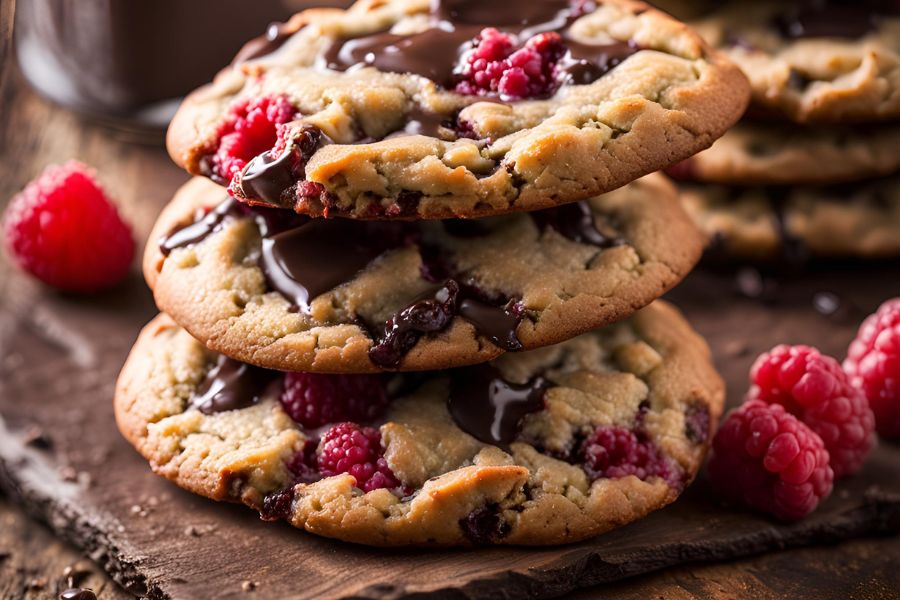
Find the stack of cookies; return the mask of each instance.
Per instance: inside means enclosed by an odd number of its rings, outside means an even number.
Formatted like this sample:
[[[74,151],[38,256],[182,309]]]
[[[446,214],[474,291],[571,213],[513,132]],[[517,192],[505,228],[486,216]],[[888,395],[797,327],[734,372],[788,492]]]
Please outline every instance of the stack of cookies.
[[[250,43],[213,83],[189,95],[171,125],[167,144],[175,161],[197,177],[182,188],[158,220],[145,253],[144,272],[162,314],[144,328],[120,376],[115,404],[119,427],[157,472],[198,495],[247,504],[267,519],[283,519],[312,533],[372,545],[554,544],[581,540],[636,519],[674,500],[697,473],[723,405],[723,388],[705,344],[674,308],[654,300],[682,279],[699,259],[704,238],[683,209],[672,185],[655,172],[710,146],[744,111],[750,93],[744,76],[684,25],[634,0],[530,0],[519,2],[513,15],[499,3],[464,0],[363,0],[348,10],[310,9]]]
[[[735,0],[726,2],[655,2],[688,20],[710,44],[720,49],[739,65],[750,80],[753,94],[750,108],[743,121],[705,151],[669,171],[672,175],[701,185],[686,184],[683,189],[686,205],[701,227],[714,238],[718,249],[733,257],[756,260],[804,260],[808,257],[879,258],[900,256],[900,90],[900,10],[895,2],[885,0],[845,1],[838,0],[750,1]]]

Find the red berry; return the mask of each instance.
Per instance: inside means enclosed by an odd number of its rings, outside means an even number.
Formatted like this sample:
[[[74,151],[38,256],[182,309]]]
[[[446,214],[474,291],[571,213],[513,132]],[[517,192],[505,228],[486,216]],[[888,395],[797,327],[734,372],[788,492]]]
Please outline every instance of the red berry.
[[[317,428],[326,424],[347,421],[370,421],[383,413],[388,404],[388,397],[382,379],[375,375],[335,375],[293,372],[286,374],[284,388],[280,399],[282,406],[292,419],[306,428]]]
[[[831,457],[831,466],[837,479],[858,472],[874,444],[874,417],[866,399],[859,389],[855,388],[836,360],[820,354],[818,350],[807,346],[791,346],[781,345],[760,356],[751,368],[751,388],[747,398],[782,405],[821,437]]]
[[[585,470],[592,479],[607,478],[617,478],[633,475],[643,480],[653,477],[660,477],[672,486],[679,486],[681,482],[680,470],[671,460],[662,455],[656,445],[641,432],[635,432],[623,427],[601,426],[595,429],[582,445],[581,454]]]
[[[114,285],[124,277],[128,270],[134,254],[134,243],[131,231],[95,180],[93,170],[79,162],[71,161],[61,166],[50,166],[11,200],[4,214],[3,230],[7,252],[20,267],[44,282],[61,290],[77,292],[94,292]]]
[[[278,144],[282,126],[295,119],[297,111],[285,96],[265,96],[259,98],[245,99],[232,106],[224,123],[218,133],[218,141],[211,163],[213,174],[229,182],[235,174],[241,171],[252,158],[271,150]]]
[[[523,46],[516,48],[516,40],[512,35],[486,27],[472,43],[472,48],[463,55],[461,64],[458,68],[459,78],[455,89],[459,93],[470,95],[498,94],[505,99],[513,100],[550,94],[559,85],[555,73],[555,65],[566,51],[559,33],[552,32],[539,34],[529,39]]]
[[[383,456],[380,433],[377,429],[360,426],[354,423],[346,422],[331,427],[322,437],[318,450],[318,465],[320,473],[326,477],[344,473],[352,475],[356,480],[357,486],[366,492],[381,488],[396,488],[400,485]]]
[[[750,400],[729,414],[713,440],[713,448],[708,470],[711,483],[723,497],[737,504],[742,504],[785,520],[800,519],[813,511],[821,500],[832,492],[833,473],[829,463],[829,455],[822,440],[818,435],[779,405]]]
[[[847,357],[843,365],[853,384],[861,388],[868,399],[875,416],[877,430],[883,437],[900,438],[900,297],[885,302],[876,312],[865,319],[860,328],[856,338],[850,345]]]

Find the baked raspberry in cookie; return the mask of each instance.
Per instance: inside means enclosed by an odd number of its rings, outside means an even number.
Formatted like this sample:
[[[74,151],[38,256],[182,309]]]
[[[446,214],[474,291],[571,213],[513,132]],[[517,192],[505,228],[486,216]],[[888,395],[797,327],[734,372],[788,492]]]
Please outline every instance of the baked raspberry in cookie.
[[[512,10],[502,4],[455,0],[362,0],[348,10],[312,9],[295,15],[271,40],[255,40],[209,85],[189,95],[170,126],[167,145],[174,160],[191,173],[210,177],[247,202],[291,208],[307,215],[381,219],[472,217],[551,207],[601,194],[706,148],[742,114],[749,95],[748,84],[737,68],[709,49],[695,33],[668,16],[634,0],[524,0]]]
[[[533,545],[565,543],[585,539],[634,520],[675,500],[699,469],[723,405],[724,386],[712,366],[707,346],[674,309],[658,301],[624,321],[556,345],[520,354],[508,354],[489,364],[442,372],[336,376],[332,385],[292,380],[292,375],[258,369],[220,369],[222,361],[162,314],[143,330],[120,376],[115,401],[119,429],[158,472],[186,489],[214,499],[243,503],[259,511],[264,519],[283,519],[314,534],[377,546],[504,544]],[[339,421],[306,426],[285,410],[302,386],[308,386],[321,414]],[[347,396],[365,387],[370,389],[377,405],[371,414],[349,413]],[[228,400],[203,411],[211,388]]]
[[[311,219],[283,209],[253,207],[226,199],[220,187],[199,177],[182,189],[154,226],[144,259],[144,272],[159,307],[211,349],[260,366],[282,370],[349,373],[446,368],[486,361],[502,353],[552,344],[622,318],[655,299],[686,275],[699,257],[703,239],[681,208],[674,190],[660,175],[652,175],[590,201],[532,213],[507,215],[474,221],[364,221],[341,219]]]

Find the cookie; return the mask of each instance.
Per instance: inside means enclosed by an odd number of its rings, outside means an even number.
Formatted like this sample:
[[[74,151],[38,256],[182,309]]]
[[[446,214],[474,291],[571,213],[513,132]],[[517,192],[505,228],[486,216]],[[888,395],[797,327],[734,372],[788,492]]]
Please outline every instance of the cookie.
[[[642,3],[629,0],[523,0],[513,10],[469,0],[362,0],[348,10],[314,9],[300,13],[265,39],[253,42],[212,83],[188,96],[169,128],[167,145],[174,160],[190,172],[229,185],[234,196],[251,202],[290,208],[307,215],[381,219],[476,217],[546,208],[595,196],[685,158],[708,146],[743,114],[749,95],[748,85],[738,68],[709,49],[688,27]]]
[[[660,175],[651,175],[601,197],[539,212],[504,215],[475,221],[362,221],[343,219],[311,219],[283,209],[251,207],[229,198],[219,186],[198,177],[181,190],[156,223],[144,258],[144,272],[159,307],[214,351],[267,368],[298,371],[361,373],[383,370],[426,370],[484,362],[502,353],[552,344],[624,317],[660,296],[688,273],[702,253],[703,237],[680,206],[675,188]]]
[[[862,183],[820,187],[753,187],[745,188],[711,185],[682,185],[681,194],[685,207],[713,242],[713,250],[732,257],[758,260],[783,259],[786,248],[791,255],[822,257],[890,258],[900,256],[900,175]]]
[[[900,171],[900,124],[814,127],[744,120],[730,130],[710,148],[666,170],[675,178],[726,184],[761,185],[818,184],[854,181],[888,175]]]
[[[186,489],[212,499],[244,503],[260,512],[264,520],[283,519],[314,534],[376,546],[504,544],[537,545],[576,542],[630,522],[675,500],[699,469],[723,404],[724,385],[714,370],[707,345],[672,307],[657,301],[628,320],[548,348],[503,356],[491,364],[441,372],[369,375],[286,374],[256,368],[213,354],[162,314],[144,328],[116,384],[115,407],[119,428],[158,473]],[[353,405],[362,393],[369,405]]]
[[[787,119],[800,123],[836,123],[880,121],[900,118],[900,11],[895,3],[888,0],[862,0],[854,2],[835,0],[802,0],[794,2],[763,0],[752,2],[728,0],[722,2],[706,2],[707,14],[688,23],[710,44],[738,64],[749,79],[752,88],[751,113]],[[653,3],[663,8],[669,7],[678,16],[680,1],[672,5],[664,0]]]

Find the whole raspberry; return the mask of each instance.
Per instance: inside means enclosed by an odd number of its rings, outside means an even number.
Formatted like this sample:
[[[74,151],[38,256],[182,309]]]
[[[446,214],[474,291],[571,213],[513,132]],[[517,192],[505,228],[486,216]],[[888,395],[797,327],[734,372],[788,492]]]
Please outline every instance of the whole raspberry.
[[[885,302],[876,312],[864,320],[855,339],[850,345],[847,357],[843,365],[853,384],[861,388],[868,399],[875,416],[877,430],[884,437],[900,437],[900,297]]]
[[[829,456],[822,440],[818,435],[779,405],[750,400],[729,414],[715,436],[708,471],[713,486],[726,499],[773,515],[784,520],[800,519],[813,511],[821,500],[832,492],[833,473],[829,463]]]
[[[251,159],[265,152],[272,150],[278,143],[282,126],[295,118],[297,111],[285,96],[265,96],[260,98],[245,99],[232,106],[224,123],[218,133],[218,143],[212,157],[211,164],[213,174],[225,181],[230,181],[236,172],[240,172]]]
[[[366,492],[381,488],[397,488],[399,483],[383,456],[380,433],[377,429],[361,426],[354,423],[344,422],[331,427],[323,436],[318,447],[318,465],[320,473],[327,477],[346,472],[356,478],[357,486]]]
[[[280,399],[282,406],[292,419],[306,428],[316,428],[326,424],[347,421],[370,421],[383,413],[388,404],[388,397],[382,379],[375,375],[334,375],[293,372],[285,376],[284,388]]]
[[[20,267],[44,282],[61,290],[77,292],[94,292],[114,285],[126,275],[134,254],[134,243],[130,228],[120,217],[116,209],[96,182],[92,170],[79,162],[70,161],[62,166],[50,166],[11,200],[4,214],[3,231],[7,252]]]
[[[874,443],[874,417],[866,399],[859,389],[855,388],[836,360],[820,354],[818,350],[803,345],[793,346],[781,345],[758,357],[751,370],[751,387],[747,398],[782,405],[821,437],[831,457],[831,466],[837,479],[859,471]]]
[[[635,432],[622,427],[600,426],[595,429],[582,444],[581,455],[585,470],[591,479],[608,478],[617,478],[634,475],[643,481],[654,476],[664,479],[671,487],[680,485],[680,473],[678,467],[669,459],[662,455],[656,445],[641,432]]]
[[[512,35],[486,27],[472,43],[472,48],[463,54],[461,65],[457,68],[459,79],[455,88],[458,93],[469,95],[499,94],[504,99],[513,100],[550,94],[556,87],[555,65],[566,51],[559,33],[541,33],[531,38],[521,47],[516,50],[516,40]]]

